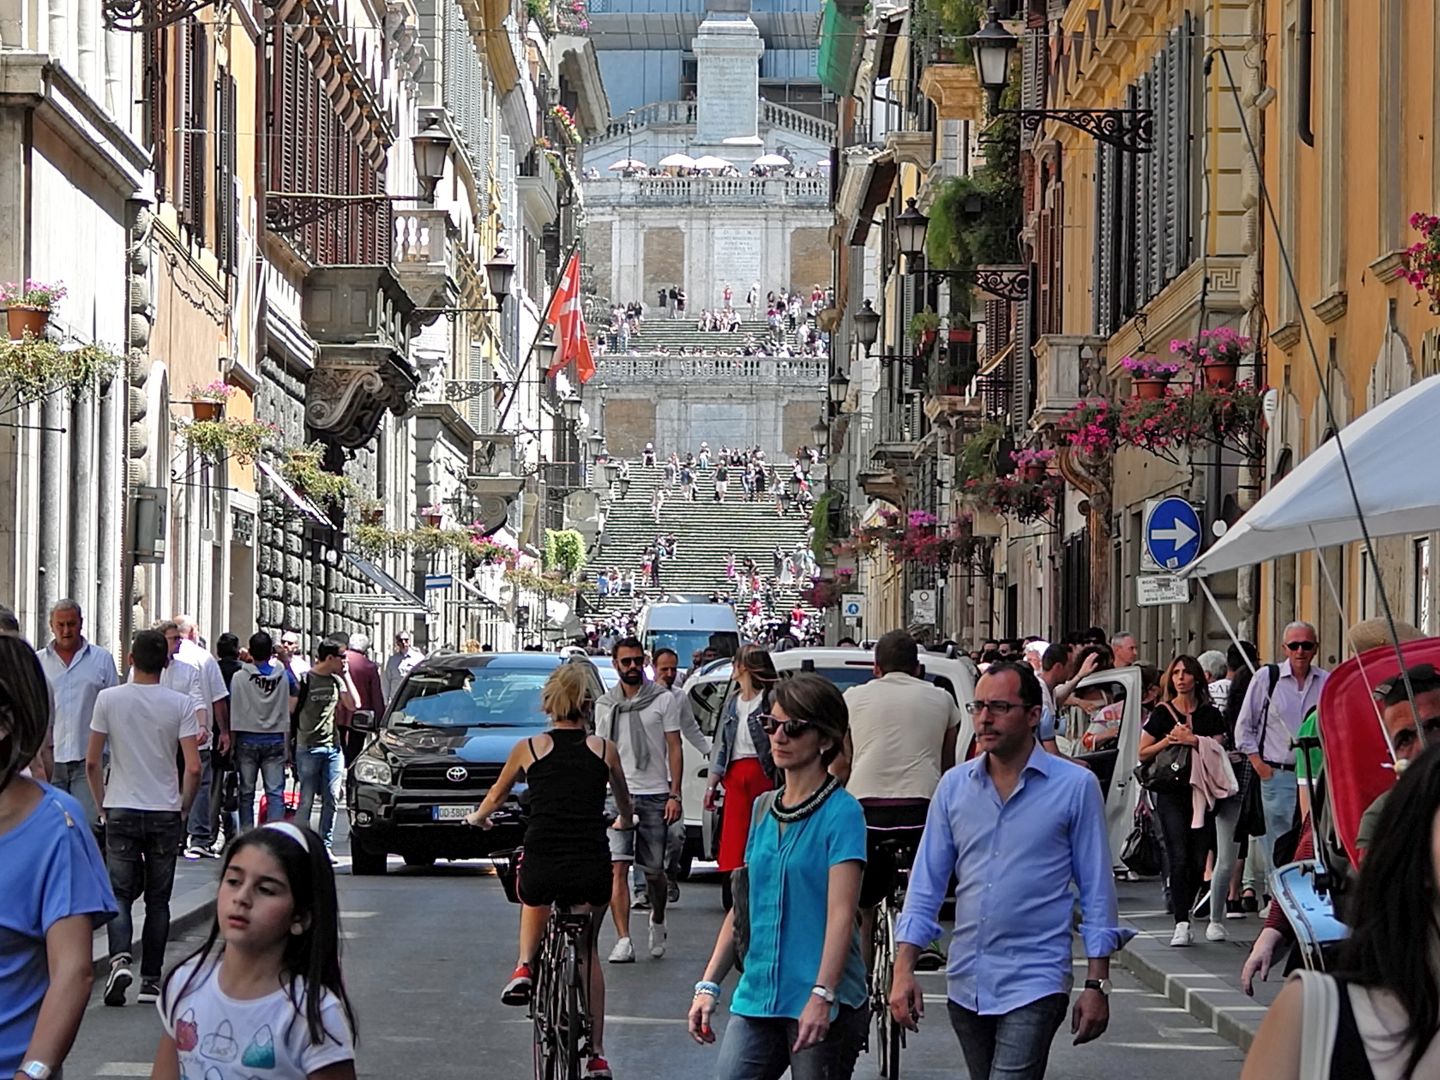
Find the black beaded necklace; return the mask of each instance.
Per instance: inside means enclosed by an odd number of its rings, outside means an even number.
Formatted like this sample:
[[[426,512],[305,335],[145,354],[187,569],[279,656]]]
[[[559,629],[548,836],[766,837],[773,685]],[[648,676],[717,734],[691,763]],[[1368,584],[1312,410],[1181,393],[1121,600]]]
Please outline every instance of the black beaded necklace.
[[[770,808],[771,815],[779,822],[789,824],[803,819],[814,813],[839,786],[837,778],[831,773],[818,789],[794,807],[783,807],[780,800],[783,793],[783,788],[777,794]]]

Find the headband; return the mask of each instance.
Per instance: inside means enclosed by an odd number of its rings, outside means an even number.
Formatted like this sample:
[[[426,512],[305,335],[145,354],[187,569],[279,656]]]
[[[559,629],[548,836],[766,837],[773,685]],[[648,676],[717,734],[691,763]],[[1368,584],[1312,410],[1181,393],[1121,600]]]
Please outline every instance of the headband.
[[[263,828],[280,832],[295,841],[308,853],[310,849],[307,837],[301,829],[292,823],[285,821],[264,823]]]

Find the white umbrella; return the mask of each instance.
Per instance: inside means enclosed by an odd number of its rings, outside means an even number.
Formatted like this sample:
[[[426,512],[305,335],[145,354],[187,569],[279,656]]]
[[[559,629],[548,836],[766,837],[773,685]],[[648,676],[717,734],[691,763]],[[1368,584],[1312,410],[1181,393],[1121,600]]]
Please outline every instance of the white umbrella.
[[[644,162],[634,159],[628,158],[619,160],[608,166],[608,171],[638,170],[648,168]]]
[[[696,160],[683,153],[675,153],[662,158],[658,163],[659,167],[666,168],[676,167],[681,168],[692,168],[696,166]]]
[[[790,160],[779,154],[765,154],[754,160],[753,165],[763,167],[783,167],[790,164]]]
[[[1241,517],[1235,526],[1183,573],[1187,576],[1205,576],[1310,550],[1361,541],[1363,536],[1338,449],[1343,444],[1370,536],[1375,537],[1440,532],[1440,489],[1415,471],[1414,464],[1440,461],[1440,376],[1431,376],[1366,412],[1306,458]]]
[[[721,170],[730,167],[732,163],[727,160],[714,156],[707,155],[695,160],[692,166],[698,169],[713,170]]]

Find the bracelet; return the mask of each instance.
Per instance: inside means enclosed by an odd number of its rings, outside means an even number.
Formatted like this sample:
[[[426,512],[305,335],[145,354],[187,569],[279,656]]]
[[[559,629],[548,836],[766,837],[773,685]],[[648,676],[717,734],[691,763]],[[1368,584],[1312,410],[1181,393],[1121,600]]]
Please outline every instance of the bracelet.
[[[667,801],[682,801],[682,796],[678,794],[667,794]]]
[[[706,980],[702,980],[695,983],[694,992],[694,996],[706,995],[710,996],[718,1001],[721,995],[722,989],[718,983]]]

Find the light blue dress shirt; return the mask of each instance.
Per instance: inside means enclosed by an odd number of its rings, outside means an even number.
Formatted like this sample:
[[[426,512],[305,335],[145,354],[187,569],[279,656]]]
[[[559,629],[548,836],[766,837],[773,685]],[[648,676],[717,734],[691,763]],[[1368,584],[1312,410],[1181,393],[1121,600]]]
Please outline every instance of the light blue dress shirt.
[[[1088,958],[1108,957],[1135,933],[1120,927],[1102,797],[1097,779],[1089,770],[1047,752],[1037,742],[1008,801],[1002,802],[987,770],[988,753],[957,766],[944,775],[931,803],[896,934],[899,941],[923,947],[943,934],[937,918],[952,872],[957,879],[955,921],[948,962],[948,998],[981,1015],[1002,1015],[1054,993],[1068,993],[1072,984],[1071,918],[1074,901],[1072,882],[1078,889],[1082,920],[1080,931]]]
[[[77,762],[85,759],[96,696],[101,690],[118,685],[118,672],[114,658],[108,651],[88,641],[84,641],[68,666],[55,651],[53,642],[40,650],[38,656],[54,697],[54,760],[58,762]]]

